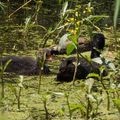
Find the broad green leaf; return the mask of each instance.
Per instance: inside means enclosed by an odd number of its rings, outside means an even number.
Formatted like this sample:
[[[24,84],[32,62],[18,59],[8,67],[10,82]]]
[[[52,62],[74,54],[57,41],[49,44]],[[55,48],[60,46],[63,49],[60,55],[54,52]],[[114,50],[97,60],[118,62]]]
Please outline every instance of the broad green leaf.
[[[67,55],[70,55],[72,51],[76,48],[74,44],[72,43],[71,43],[67,45],[67,51],[66,49]]]
[[[69,35],[68,38],[70,40],[75,44],[77,45],[78,43],[77,39],[78,41],[78,36],[74,35]]]
[[[95,78],[100,79],[100,78],[99,74],[93,73],[89,73],[91,74],[88,74],[86,78]]]

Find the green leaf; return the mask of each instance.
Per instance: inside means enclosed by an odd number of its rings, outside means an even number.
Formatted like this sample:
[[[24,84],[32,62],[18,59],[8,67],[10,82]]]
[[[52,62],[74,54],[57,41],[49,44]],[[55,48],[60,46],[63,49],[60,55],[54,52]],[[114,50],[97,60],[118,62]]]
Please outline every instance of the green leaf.
[[[70,40],[75,44],[77,45],[78,43],[77,39],[78,41],[78,36],[76,35],[69,35],[68,38]]]
[[[114,26],[116,29],[118,15],[119,14],[120,6],[120,0],[116,0],[115,5],[114,18]]]
[[[4,11],[3,12],[5,11],[5,7],[6,7],[4,3],[2,2],[0,2],[0,11]]]
[[[81,112],[85,113],[86,111],[86,109],[84,105],[80,104],[70,104],[71,112],[72,113],[79,109]]]
[[[3,71],[5,71],[7,67],[10,63],[12,60],[11,59],[6,62],[6,63],[3,67]]]
[[[108,18],[108,16],[106,15],[91,15],[87,17],[83,20],[90,21],[91,21],[95,23],[99,21],[104,18]]]
[[[11,84],[8,85],[9,87],[16,97],[17,98],[18,97],[17,94],[17,89]]]
[[[100,72],[102,75],[105,70],[106,69],[104,65],[103,65],[99,67]]]
[[[99,74],[93,73],[89,73],[86,78],[95,78],[100,79],[100,78]]]
[[[68,1],[66,1],[63,5],[63,6],[61,14],[63,17],[65,15],[68,5]]]
[[[120,99],[113,99],[113,101],[119,112],[120,112]]]
[[[74,44],[72,43],[71,43],[67,45],[67,50],[66,48],[67,55],[70,55],[72,51],[76,48]]]

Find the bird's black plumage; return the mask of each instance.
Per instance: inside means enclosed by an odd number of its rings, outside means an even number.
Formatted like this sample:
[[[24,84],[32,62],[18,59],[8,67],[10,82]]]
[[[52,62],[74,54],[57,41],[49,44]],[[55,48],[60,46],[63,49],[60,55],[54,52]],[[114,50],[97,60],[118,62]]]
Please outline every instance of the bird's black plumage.
[[[105,36],[101,33],[98,33],[94,34],[94,35],[91,42],[92,47],[90,48],[92,48],[91,51],[91,58],[95,58],[100,56],[101,52],[100,51],[104,49],[105,43]]]
[[[97,63],[92,61],[92,62],[89,63],[88,61],[83,58],[80,58],[78,66],[77,65],[76,79],[85,79],[88,74],[91,73],[95,73],[100,74],[99,68],[101,65]],[[62,81],[66,82],[69,82],[73,80],[74,71],[75,69],[75,65],[73,63],[74,59],[72,58],[68,58],[64,60],[63,60],[61,64],[59,69],[59,73],[57,75],[57,81],[64,82]]]
[[[13,56],[4,56],[6,57],[2,57],[0,61],[3,66],[5,66],[5,64],[9,61],[10,61],[5,70],[5,72],[11,72],[21,75],[38,75],[40,71],[40,69],[39,65],[38,60],[31,57],[27,57]],[[44,65],[44,66],[43,70],[45,74],[49,74],[50,72],[49,68],[47,67],[49,66]]]
[[[88,74],[91,73],[95,73],[100,74],[99,68],[101,65],[93,61],[89,62],[85,59],[84,58],[80,58],[79,61],[79,63],[77,67],[76,78],[79,79],[85,79]],[[59,69],[59,73],[57,75],[57,80],[60,81],[65,81],[67,82],[72,80],[73,78],[75,68],[75,64],[74,66],[73,61],[74,61],[73,58],[68,58],[64,60],[63,60],[61,64]],[[105,45],[105,38],[103,34],[101,33],[96,33],[96,35],[95,33],[91,42],[91,58],[95,58],[100,57],[101,52],[100,51],[101,49],[102,51]],[[105,74],[108,72],[106,71],[103,72],[107,72]]]
[[[93,35],[92,42],[92,47],[94,47],[98,49],[103,50],[103,49],[105,45],[105,36],[101,33],[97,33]]]

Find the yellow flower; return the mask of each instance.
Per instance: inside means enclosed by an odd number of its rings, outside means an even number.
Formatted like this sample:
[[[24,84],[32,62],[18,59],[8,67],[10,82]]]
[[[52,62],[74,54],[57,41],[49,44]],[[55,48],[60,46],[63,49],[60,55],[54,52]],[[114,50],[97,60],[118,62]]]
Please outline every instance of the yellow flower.
[[[93,7],[90,7],[86,8],[87,12],[91,13],[93,9]]]
[[[68,19],[72,22],[73,20],[74,22],[74,18],[73,18]]]
[[[76,27],[75,30],[78,31],[78,27]]]
[[[75,12],[75,14],[78,18],[78,12]]]
[[[70,29],[66,30],[72,34],[76,34],[76,30]]]
[[[80,25],[80,21],[77,21],[76,24],[79,25]]]
[[[87,12],[91,13],[92,11],[90,7],[89,9],[88,7]]]
[[[76,30],[72,30],[71,33],[75,35],[76,34]]]
[[[71,32],[73,30],[71,29],[67,29],[68,32]]]

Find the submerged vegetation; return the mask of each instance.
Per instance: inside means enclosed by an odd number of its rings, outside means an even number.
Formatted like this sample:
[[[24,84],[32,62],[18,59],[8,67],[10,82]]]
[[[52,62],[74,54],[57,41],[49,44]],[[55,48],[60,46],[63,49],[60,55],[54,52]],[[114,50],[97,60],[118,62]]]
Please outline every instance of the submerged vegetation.
[[[0,120],[119,120],[120,118],[120,50],[120,25],[119,16],[120,4],[119,0],[102,0],[98,1],[88,0],[22,0],[18,1],[14,0],[6,0],[8,1],[1,0],[0,5],[0,46],[0,110]],[[83,58],[91,65],[90,51],[81,53],[78,49],[86,42],[91,42],[94,33],[104,33],[106,40],[104,51],[94,48],[95,51],[102,53],[102,58],[106,65],[112,62],[109,66],[115,70],[108,69],[106,77],[103,74],[106,69],[104,65],[97,68],[99,70],[99,74],[95,73],[90,73],[85,76],[86,79],[79,80],[75,78],[77,71],[77,66],[79,66],[79,59]],[[41,58],[36,61],[35,65],[38,64],[38,74],[32,75],[14,74],[18,72],[10,73],[6,72],[9,66],[15,60],[9,60],[3,65],[2,61],[5,56],[18,56],[19,59],[29,56],[37,59],[40,53]],[[74,69],[71,82],[59,82],[56,80],[61,60],[68,58],[71,56],[75,58],[75,64],[73,61]],[[63,40],[60,45],[60,41],[64,33],[68,35],[69,44]],[[50,70],[50,74],[43,74],[45,64]],[[61,44],[65,44],[65,54],[59,53],[61,49]],[[21,70],[20,66],[24,65],[26,70],[27,65],[22,62],[18,66]],[[77,42],[80,37],[85,39],[80,43]],[[46,59],[52,54],[53,58]],[[75,50],[76,54],[70,54]],[[52,50],[56,53],[53,53],[49,50]],[[46,47],[48,51],[44,49]]]

